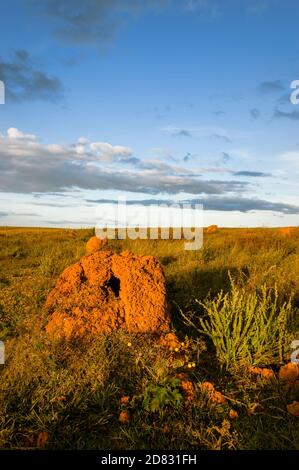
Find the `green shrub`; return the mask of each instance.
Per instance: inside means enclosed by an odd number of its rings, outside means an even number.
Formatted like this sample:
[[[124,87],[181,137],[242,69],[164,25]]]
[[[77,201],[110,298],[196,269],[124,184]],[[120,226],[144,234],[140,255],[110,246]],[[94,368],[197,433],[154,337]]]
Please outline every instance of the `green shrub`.
[[[238,287],[231,278],[231,290],[225,294],[221,291],[214,299],[208,298],[203,302],[197,301],[207,315],[203,317],[199,317],[197,323],[184,316],[188,323],[193,325],[197,330],[210,338],[216,350],[216,354],[220,364],[227,369],[231,369],[240,366],[271,364],[275,362],[282,363],[285,351],[289,346],[288,338],[289,336],[288,325],[292,312],[291,298],[283,303],[279,303],[278,292],[276,287],[268,289],[265,285],[258,289],[251,291],[246,290],[245,287]]]

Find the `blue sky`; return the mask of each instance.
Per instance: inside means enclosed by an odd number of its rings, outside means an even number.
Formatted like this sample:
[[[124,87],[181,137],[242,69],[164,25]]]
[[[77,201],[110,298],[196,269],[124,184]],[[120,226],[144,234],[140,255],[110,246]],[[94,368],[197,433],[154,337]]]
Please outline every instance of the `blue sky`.
[[[3,0],[1,4],[0,78],[6,86],[6,103],[0,106],[0,225],[49,226],[77,226],[94,225],[98,201],[112,201],[121,195],[132,201],[191,201],[204,203],[204,225],[215,223],[224,226],[264,226],[298,225],[299,215],[298,188],[299,164],[299,106],[290,102],[291,82],[299,79],[299,3],[294,0],[96,0]]]

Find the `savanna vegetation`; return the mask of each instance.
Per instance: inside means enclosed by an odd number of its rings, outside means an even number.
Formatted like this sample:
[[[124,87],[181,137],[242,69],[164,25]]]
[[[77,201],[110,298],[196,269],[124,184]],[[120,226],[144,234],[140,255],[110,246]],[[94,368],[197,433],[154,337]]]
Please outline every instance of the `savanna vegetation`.
[[[299,399],[297,386],[279,380],[279,368],[290,361],[291,342],[299,337],[298,318],[299,296],[299,231],[286,237],[274,229],[221,229],[205,236],[203,248],[198,251],[185,251],[182,240],[116,240],[108,243],[115,252],[130,250],[137,254],[153,255],[159,258],[166,276],[168,296],[172,311],[173,328],[180,342],[167,346],[151,335],[133,335],[122,331],[68,342],[50,340],[45,331],[48,314],[44,307],[45,300],[60,273],[84,254],[86,242],[92,234],[92,230],[25,229],[0,228],[0,339],[5,342],[6,354],[5,365],[0,365],[0,448],[104,449],[299,449],[299,432],[298,419],[287,406]]]

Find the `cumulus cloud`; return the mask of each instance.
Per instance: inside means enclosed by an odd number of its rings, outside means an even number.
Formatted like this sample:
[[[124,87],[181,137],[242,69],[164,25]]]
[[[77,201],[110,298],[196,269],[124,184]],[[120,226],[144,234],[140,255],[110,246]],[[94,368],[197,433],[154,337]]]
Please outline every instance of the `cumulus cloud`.
[[[29,140],[33,141],[37,139],[36,138],[33,134],[26,134],[19,130],[19,129],[12,127],[7,130],[7,135],[8,139],[13,140]]]
[[[5,60],[0,56],[0,76],[6,86],[6,96],[8,100],[21,101],[36,100],[57,101],[63,97],[64,88],[62,82],[56,77],[51,77],[37,67],[26,50],[16,50],[11,60]]]
[[[127,160],[127,158],[131,156],[132,152],[130,148],[125,147],[117,145],[114,146],[108,143],[104,142],[93,142],[90,144],[90,148],[93,153],[105,162],[112,162],[119,159],[121,160],[123,159]]]
[[[91,142],[85,137],[80,137],[74,147],[74,148],[79,158],[81,155],[86,161],[87,157],[93,161],[97,160],[104,163],[112,163],[118,161],[123,161],[128,162],[129,158],[132,154],[132,150],[128,147],[117,145],[111,145],[110,143],[104,142],[99,141]],[[59,146],[51,145],[53,149]]]
[[[142,160],[131,156],[131,150],[126,147],[99,142],[89,142],[86,138],[68,146],[63,146],[56,144],[45,145],[38,140],[36,136],[21,131],[15,128],[9,128],[5,136],[0,136],[0,191],[21,193],[62,191],[76,188],[105,190],[114,189],[132,192],[140,192],[152,194],[164,193],[173,194],[184,192],[192,194],[220,194],[245,190],[248,182],[235,180],[224,181],[199,179],[201,175],[196,171],[192,171],[156,160]],[[128,164],[127,168],[122,167],[124,163]]]

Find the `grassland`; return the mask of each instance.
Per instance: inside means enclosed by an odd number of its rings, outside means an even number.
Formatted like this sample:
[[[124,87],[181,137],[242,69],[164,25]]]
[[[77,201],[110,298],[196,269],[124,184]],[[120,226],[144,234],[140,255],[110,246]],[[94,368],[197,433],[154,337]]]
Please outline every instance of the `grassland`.
[[[46,297],[63,269],[84,255],[86,241],[94,232],[90,230],[76,230],[0,228],[0,338],[6,345],[6,363],[0,367],[0,448],[30,448],[40,446],[44,436],[43,446],[52,449],[299,449],[299,432],[298,419],[287,412],[286,405],[298,397],[298,391],[283,386],[277,379],[266,381],[248,374],[247,366],[251,364],[268,367],[277,372],[281,362],[289,362],[291,339],[299,339],[298,318],[299,296],[299,232],[286,238],[273,229],[222,229],[205,237],[203,249],[196,251],[185,251],[181,240],[110,241],[111,248],[116,251],[130,250],[137,254],[152,254],[160,259],[166,276],[169,299],[172,307],[173,326],[182,344],[177,352],[160,346],[155,338],[122,332],[69,342],[50,341],[45,332],[47,313],[43,307]],[[241,316],[248,311],[256,319],[255,313],[262,315],[262,285],[277,304],[268,330],[263,330],[254,337],[255,344],[261,344],[261,335],[265,333],[262,354],[253,352],[244,363],[244,351],[241,361],[219,349],[216,336],[204,334],[200,325],[210,326],[205,313],[213,311],[216,316],[224,304],[218,299],[226,295],[226,316],[237,304],[231,295],[233,287],[242,298],[236,311]],[[179,389],[176,377],[178,373],[187,373],[194,386],[191,399],[187,400]],[[226,398],[226,403],[213,405],[201,384],[210,381]],[[290,300],[288,316],[283,320],[284,336],[280,337],[281,328],[275,324],[276,316]],[[131,414],[127,423],[119,423],[119,415],[123,409]],[[127,395],[131,398],[129,405],[119,403]],[[251,311],[251,305],[257,299],[259,310]],[[237,411],[238,419],[228,417],[231,410]],[[285,341],[281,348],[276,348],[276,341]],[[250,327],[245,340],[249,342]]]

